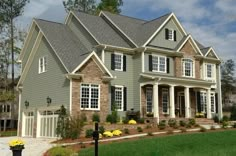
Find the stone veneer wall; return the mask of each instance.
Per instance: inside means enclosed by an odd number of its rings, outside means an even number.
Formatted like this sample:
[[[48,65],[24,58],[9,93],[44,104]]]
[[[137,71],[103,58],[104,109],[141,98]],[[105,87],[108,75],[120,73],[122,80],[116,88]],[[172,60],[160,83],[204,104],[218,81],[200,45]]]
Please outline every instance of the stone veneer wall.
[[[73,79],[72,82],[72,116],[75,116],[80,114],[84,112],[87,117],[87,118],[89,122],[92,118],[92,115],[96,112],[100,115],[100,119],[101,121],[105,121],[106,119],[106,117],[109,112],[110,105],[109,102],[109,83],[103,81],[103,76],[105,76],[105,75],[91,57],[84,66],[78,71],[80,74],[84,74],[84,75],[83,79]],[[80,107],[80,84],[83,83],[100,84],[100,109],[99,111],[87,110],[81,110]]]

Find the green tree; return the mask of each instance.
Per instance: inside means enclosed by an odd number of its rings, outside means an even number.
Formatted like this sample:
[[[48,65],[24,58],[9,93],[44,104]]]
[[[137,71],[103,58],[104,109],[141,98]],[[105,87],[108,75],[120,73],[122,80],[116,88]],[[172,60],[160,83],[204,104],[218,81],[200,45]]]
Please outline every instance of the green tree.
[[[221,83],[222,93],[223,103],[225,103],[225,101],[228,97],[228,94],[232,92],[235,86],[234,85],[235,81],[234,76],[234,70],[235,64],[233,60],[231,59],[227,60],[221,67]]]
[[[117,14],[119,14],[121,11],[120,7],[123,5],[123,1],[121,0],[100,0],[102,1],[98,4],[97,9],[98,12],[102,10]]]
[[[14,67],[15,63],[14,50],[14,19],[19,16],[22,15],[24,8],[24,6],[30,1],[28,0],[1,0],[0,3],[0,14],[1,26],[2,28],[5,24],[6,25],[10,28],[10,38],[11,56],[12,74],[12,91],[14,95],[14,86],[15,82],[14,77]]]
[[[69,122],[68,123],[69,118],[65,107],[62,105],[59,111],[59,115],[57,125],[56,132],[57,136],[59,136],[63,138],[66,138],[67,134],[67,130],[69,126],[68,124]]]
[[[82,11],[90,14],[94,14],[96,9],[96,1],[94,0],[64,0],[63,3],[64,7],[67,12],[72,11],[77,11],[75,12]]]

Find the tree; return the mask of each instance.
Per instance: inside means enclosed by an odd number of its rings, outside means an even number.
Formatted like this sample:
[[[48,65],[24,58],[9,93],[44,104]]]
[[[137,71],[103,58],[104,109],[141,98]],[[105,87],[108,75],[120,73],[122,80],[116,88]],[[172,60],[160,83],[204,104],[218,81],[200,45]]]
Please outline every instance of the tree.
[[[98,4],[97,9],[98,12],[102,10],[111,12],[112,13],[119,14],[121,11],[120,7],[123,5],[123,1],[121,0],[100,0],[102,1]]]
[[[0,13],[1,27],[2,27],[5,25],[9,26],[10,30],[10,38],[11,56],[12,74],[12,91],[14,95],[14,83],[15,85],[14,74],[15,73],[14,70],[15,61],[14,52],[14,22],[13,20],[17,17],[21,15],[22,15],[24,7],[29,1],[30,0],[1,0],[0,3]]]
[[[59,111],[59,116],[58,118],[56,132],[57,136],[59,136],[63,138],[66,138],[67,135],[66,132],[69,126],[68,124],[68,120],[69,120],[67,112],[65,107],[62,105]]]
[[[234,70],[235,64],[233,60],[231,59],[227,60],[221,67],[221,83],[222,93],[223,101],[225,104],[225,100],[228,98],[228,93],[232,92],[235,87],[234,85],[235,81],[234,76]]]
[[[64,8],[65,8],[67,12],[72,11],[77,11],[75,12],[82,11],[90,14],[94,14],[96,9],[96,4],[95,0],[64,0],[63,2]]]

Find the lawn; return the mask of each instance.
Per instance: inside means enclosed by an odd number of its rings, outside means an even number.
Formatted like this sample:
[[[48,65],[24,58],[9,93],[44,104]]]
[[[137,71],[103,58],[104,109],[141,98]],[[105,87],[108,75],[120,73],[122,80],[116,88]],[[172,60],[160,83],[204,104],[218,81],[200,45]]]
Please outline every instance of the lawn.
[[[109,144],[99,145],[99,156],[236,156],[236,130],[228,130],[227,131],[217,132],[210,132],[191,134],[185,134],[168,136],[160,137],[152,137],[143,139],[143,138],[133,141],[128,141],[113,143]],[[78,156],[90,156],[94,155],[94,148],[88,148],[80,151]]]
[[[17,134],[17,130],[12,130],[10,131],[1,131],[0,133],[0,137],[5,137],[12,136],[16,136]]]

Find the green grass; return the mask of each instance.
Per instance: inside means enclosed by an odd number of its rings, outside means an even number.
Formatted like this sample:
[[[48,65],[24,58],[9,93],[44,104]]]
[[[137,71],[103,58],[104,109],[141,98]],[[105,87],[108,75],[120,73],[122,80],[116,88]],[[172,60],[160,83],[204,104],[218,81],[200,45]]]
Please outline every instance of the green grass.
[[[164,156],[236,156],[236,130],[229,130],[227,131],[206,133],[188,134],[177,135],[161,137],[156,137],[141,139],[134,141],[128,141],[124,142],[107,144],[99,146],[99,155],[104,156]],[[89,149],[84,149],[80,151],[79,156],[90,156],[94,155],[94,148],[87,148]]]
[[[50,156],[70,156],[74,153],[73,150],[67,148],[56,146],[58,147],[55,147],[51,148],[48,152]]]
[[[13,136],[17,136],[17,130],[14,130],[10,131],[1,131],[0,133],[0,137],[4,137]]]

